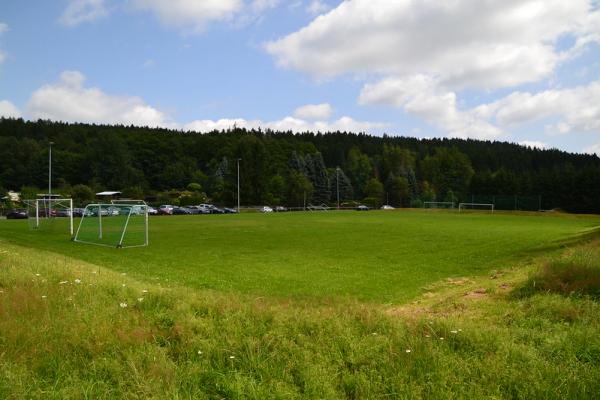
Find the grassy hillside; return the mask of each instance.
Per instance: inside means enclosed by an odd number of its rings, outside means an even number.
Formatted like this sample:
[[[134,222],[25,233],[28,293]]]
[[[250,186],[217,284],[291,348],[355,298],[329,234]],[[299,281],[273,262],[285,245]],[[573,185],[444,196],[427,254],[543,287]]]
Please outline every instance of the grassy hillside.
[[[504,398],[593,399],[600,393],[600,306],[584,284],[569,293],[540,288],[532,282],[560,281],[548,272],[568,263],[582,265],[590,277],[600,271],[600,242],[595,241],[553,256],[520,263],[504,264],[504,268],[479,277],[468,277],[473,272],[482,272],[463,260],[466,277],[439,281],[429,286],[425,294],[409,304],[393,306],[344,300],[281,299],[193,289],[164,282],[139,281],[119,271],[135,253],[113,252],[124,259],[112,270],[62,254],[14,245],[0,238],[0,399],[38,398],[51,399],[247,398],[252,399],[285,398],[333,399],[338,398]],[[83,256],[101,259],[100,253],[84,247]],[[255,232],[261,229],[253,219],[243,220]],[[189,220],[166,219],[156,224],[185,223]],[[105,262],[119,259],[110,252]],[[57,249],[65,254],[70,248],[66,245]]]
[[[73,243],[68,240],[65,227],[54,226],[55,232],[29,230],[25,221],[0,221],[0,237],[12,243],[51,251],[129,274],[141,280],[173,283],[188,287],[287,299],[322,299],[346,297],[363,301],[401,303],[421,294],[424,286],[448,277],[483,274],[521,259],[554,249],[600,225],[600,218],[587,216],[555,216],[495,214],[465,214],[400,210],[393,212],[350,212],[259,214],[158,217],[151,219],[150,232],[151,247],[146,248],[117,250]],[[55,224],[65,224],[64,220],[57,220]]]

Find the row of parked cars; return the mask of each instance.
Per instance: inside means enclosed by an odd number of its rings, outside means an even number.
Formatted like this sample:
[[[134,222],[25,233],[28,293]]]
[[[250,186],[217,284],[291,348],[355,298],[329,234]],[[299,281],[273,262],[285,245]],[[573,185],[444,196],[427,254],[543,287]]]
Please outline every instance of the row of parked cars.
[[[233,214],[238,212],[236,209],[227,207],[223,208],[219,208],[211,204],[201,204],[199,205],[195,205],[182,207],[170,205],[161,205],[157,210],[151,207],[148,208],[148,213],[152,215],[182,215],[205,214]]]

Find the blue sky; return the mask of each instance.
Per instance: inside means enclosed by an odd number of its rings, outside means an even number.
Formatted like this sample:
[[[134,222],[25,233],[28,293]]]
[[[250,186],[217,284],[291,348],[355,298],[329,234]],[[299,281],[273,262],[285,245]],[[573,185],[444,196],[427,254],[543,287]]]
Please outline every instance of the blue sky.
[[[0,10],[0,116],[80,122],[123,123],[202,131],[234,125],[300,131],[337,129],[371,133],[425,137],[464,137],[517,142],[540,147],[554,147],[576,152],[600,152],[600,14],[596,0],[507,0],[495,2],[460,0],[449,3],[426,0],[346,0],[66,0],[5,1]]]

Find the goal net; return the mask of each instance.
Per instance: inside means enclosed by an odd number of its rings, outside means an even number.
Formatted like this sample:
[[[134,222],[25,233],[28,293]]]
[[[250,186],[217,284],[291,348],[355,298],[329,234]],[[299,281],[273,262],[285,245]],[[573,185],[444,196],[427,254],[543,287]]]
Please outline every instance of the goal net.
[[[73,236],[73,200],[70,198],[38,198],[40,199],[23,200],[27,206],[28,222],[31,229],[63,231],[67,230]]]
[[[85,207],[82,218],[76,232],[74,240],[76,242],[112,247],[123,248],[148,246],[148,206],[142,201],[134,201],[124,202],[120,201],[109,204],[90,204]]]
[[[423,203],[423,208],[434,209],[454,209],[455,207],[454,202],[437,202],[429,201]]]
[[[459,212],[468,211],[489,211],[494,212],[494,204],[488,203],[460,203],[459,206]]]

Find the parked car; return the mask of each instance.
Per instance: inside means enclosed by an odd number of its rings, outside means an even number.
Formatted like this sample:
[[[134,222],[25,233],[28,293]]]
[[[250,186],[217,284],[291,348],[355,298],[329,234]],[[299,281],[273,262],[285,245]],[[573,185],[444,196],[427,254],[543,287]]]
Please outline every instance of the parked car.
[[[188,209],[184,207],[174,207],[172,210],[172,215],[189,215],[193,213]]]
[[[172,215],[174,207],[171,205],[161,205],[158,210],[158,214],[161,215]]]
[[[56,217],[70,217],[71,215],[71,210],[69,209],[59,209],[57,210],[56,211]]]
[[[267,206],[263,206],[260,210],[260,212],[265,213],[272,213],[273,211],[273,209],[271,207]]]
[[[229,214],[233,214],[238,213],[238,210],[234,208],[229,208],[225,207],[227,208],[223,208],[224,213]]]
[[[393,210],[396,209],[392,206],[388,205],[384,205],[379,209],[384,210]]]
[[[84,208],[74,208],[73,211],[73,217],[83,217],[85,210]]]
[[[357,211],[369,211],[369,207],[368,207],[364,205],[358,205],[356,208]]]
[[[275,212],[286,212],[289,210],[286,207],[282,206],[276,206],[274,209]]]
[[[148,215],[158,215],[158,210],[153,207],[149,206],[148,205],[147,211]]]
[[[6,214],[6,218],[9,219],[27,219],[28,217],[27,210],[25,209],[13,209]]]

